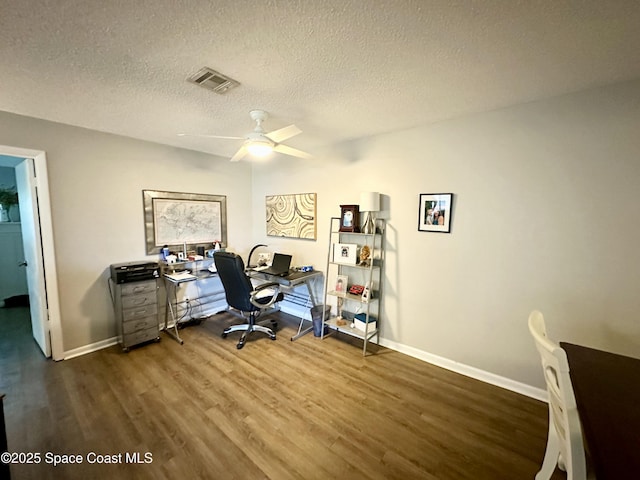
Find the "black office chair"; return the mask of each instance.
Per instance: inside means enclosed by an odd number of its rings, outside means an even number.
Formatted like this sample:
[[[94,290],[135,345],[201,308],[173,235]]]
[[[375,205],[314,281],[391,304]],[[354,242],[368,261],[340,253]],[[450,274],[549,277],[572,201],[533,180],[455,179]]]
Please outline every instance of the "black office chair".
[[[262,324],[266,322],[256,323],[256,319],[276,302],[283,299],[283,295],[279,290],[280,285],[275,282],[264,283],[254,287],[245,272],[244,263],[240,256],[229,252],[215,252],[214,257],[214,262],[225,291],[226,299],[229,306],[244,315],[248,315],[248,323],[228,327],[222,332],[223,339],[230,333],[237,331],[244,331],[236,347],[240,350],[244,345],[248,334],[257,331],[268,334],[272,340],[277,339],[273,329],[277,328],[277,321],[270,319],[271,328]],[[274,290],[269,295],[265,295],[269,289]]]

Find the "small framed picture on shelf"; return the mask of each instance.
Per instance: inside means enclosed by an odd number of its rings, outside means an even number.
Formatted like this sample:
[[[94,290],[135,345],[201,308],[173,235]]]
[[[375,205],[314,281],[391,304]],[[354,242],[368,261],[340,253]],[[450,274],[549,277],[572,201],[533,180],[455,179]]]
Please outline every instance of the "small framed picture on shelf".
[[[350,232],[355,233],[360,232],[359,223],[359,205],[341,205],[340,227],[339,230],[341,232]]]
[[[348,276],[344,275],[337,275],[336,280],[335,291],[337,295],[341,296],[345,296],[348,286]]]
[[[358,245],[356,244],[334,243],[333,261],[336,263],[341,263],[345,264],[356,265],[358,258]]]
[[[419,216],[418,231],[450,233],[452,204],[453,193],[440,193],[436,194],[420,194],[419,207]]]

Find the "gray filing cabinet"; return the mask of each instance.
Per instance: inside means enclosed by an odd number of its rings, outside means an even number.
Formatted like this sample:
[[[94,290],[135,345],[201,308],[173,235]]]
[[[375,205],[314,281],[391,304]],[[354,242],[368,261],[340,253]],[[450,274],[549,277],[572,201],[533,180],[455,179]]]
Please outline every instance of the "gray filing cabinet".
[[[119,342],[125,352],[132,346],[152,340],[159,341],[158,298],[158,279],[150,279],[115,285],[114,304]]]

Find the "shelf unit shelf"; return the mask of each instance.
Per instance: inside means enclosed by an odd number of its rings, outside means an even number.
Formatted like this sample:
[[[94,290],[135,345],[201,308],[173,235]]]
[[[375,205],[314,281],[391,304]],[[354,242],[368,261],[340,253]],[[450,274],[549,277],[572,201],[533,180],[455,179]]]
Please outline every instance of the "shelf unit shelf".
[[[377,327],[376,329],[368,329],[366,332],[357,328],[351,326],[351,322],[347,320],[342,320],[347,323],[344,325],[338,325],[338,317],[332,317],[324,322],[331,329],[361,339],[365,339],[369,340],[378,333]]]
[[[362,296],[343,292],[330,291],[326,294],[333,296],[365,304],[374,302],[378,300],[378,292],[373,291],[369,300],[362,300]]]
[[[324,325],[332,332],[340,332],[359,339],[363,341],[363,356],[367,356],[367,345],[375,336],[377,341],[379,336],[380,308],[380,301],[382,294],[382,270],[384,263],[384,249],[383,240],[385,228],[385,220],[375,220],[375,233],[345,232],[339,232],[340,218],[331,218],[324,292],[324,306],[331,308],[331,314],[328,319],[324,319]],[[349,244],[351,248],[357,248],[356,263],[338,262],[334,261],[335,244]],[[369,297],[364,299],[361,295],[348,293],[348,286],[354,284],[369,286]],[[364,265],[359,264],[359,253],[364,245],[370,249],[370,260],[368,264]],[[339,276],[348,278],[348,285],[344,286],[346,291],[339,291],[334,288]],[[344,312],[346,317],[352,317],[358,315],[359,319],[344,320],[340,315]],[[363,328],[352,327],[353,322],[358,322]],[[328,335],[323,327],[322,332],[322,338]]]

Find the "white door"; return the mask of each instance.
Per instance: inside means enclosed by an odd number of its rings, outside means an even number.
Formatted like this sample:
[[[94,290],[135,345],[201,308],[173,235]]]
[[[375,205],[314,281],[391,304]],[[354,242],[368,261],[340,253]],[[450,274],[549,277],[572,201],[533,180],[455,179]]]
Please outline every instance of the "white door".
[[[43,257],[41,246],[40,217],[38,207],[38,198],[34,172],[35,168],[33,159],[27,158],[15,167],[17,189],[20,193],[19,204],[26,268],[32,328],[34,338],[46,357],[51,357],[51,343],[49,328]]]

